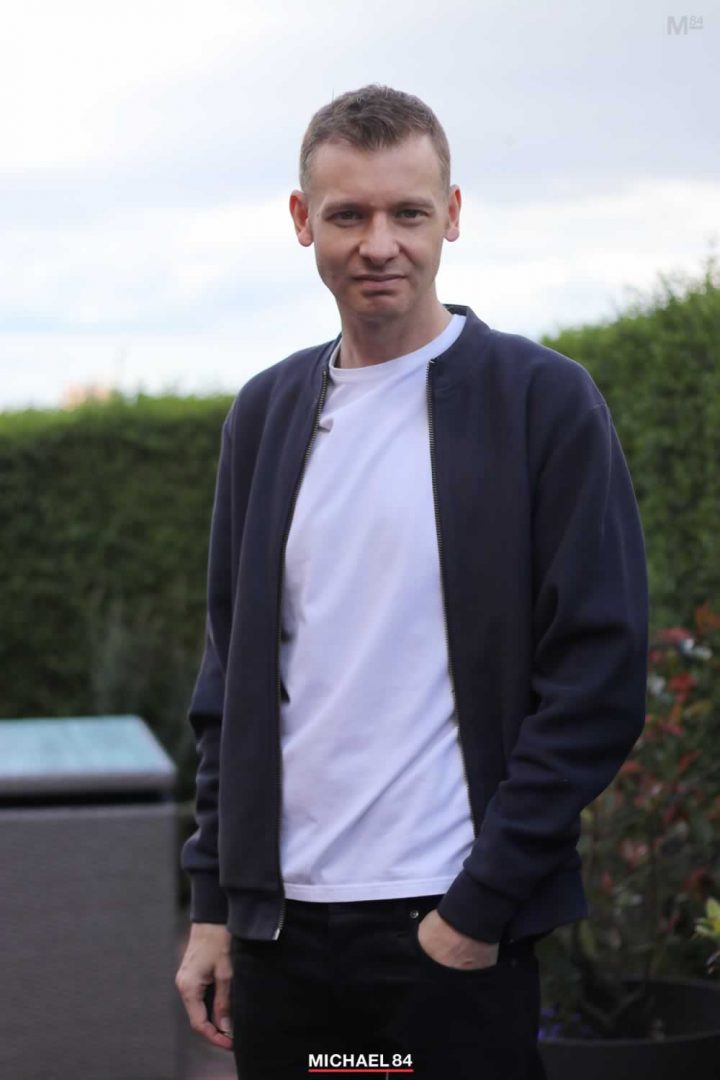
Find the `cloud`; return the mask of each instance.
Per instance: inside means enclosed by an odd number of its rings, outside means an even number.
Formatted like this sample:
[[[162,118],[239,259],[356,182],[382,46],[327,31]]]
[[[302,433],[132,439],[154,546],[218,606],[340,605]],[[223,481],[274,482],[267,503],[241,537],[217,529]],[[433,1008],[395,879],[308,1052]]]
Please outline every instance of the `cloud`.
[[[254,203],[238,201],[212,207],[160,208],[109,213],[99,221],[54,229],[5,228],[2,240],[5,257],[0,267],[0,326],[49,329],[174,332],[179,330],[216,332],[219,326],[241,326],[245,311],[270,310],[304,286],[314,271],[311,253],[297,245],[284,196]],[[697,260],[708,240],[708,221],[720,221],[720,183],[639,180],[604,195],[577,196],[558,202],[535,199],[519,205],[492,202],[471,191],[464,199],[461,241],[447,247],[442,280],[451,281],[458,296],[466,292],[470,284],[482,279],[493,301],[504,294],[507,308],[515,311],[517,282],[522,282],[547,302],[552,290],[581,284],[589,298],[615,291],[624,283],[645,284],[658,268]],[[548,320],[562,316],[555,302],[547,311]]]
[[[108,213],[100,220],[52,230],[7,227],[2,235],[5,258],[0,266],[0,326],[35,317],[43,325],[77,329],[106,327],[162,329],[212,327],[226,305],[258,304],[263,288],[282,289],[295,274],[297,251],[285,200],[254,204],[235,203],[213,208],[154,208]]]
[[[569,198],[559,202],[536,199],[519,206],[493,203],[472,198],[462,208],[462,238],[447,251],[439,279],[442,294],[447,299],[464,291],[502,329],[514,329],[535,337],[568,324],[610,316],[628,299],[626,289],[650,290],[660,272],[684,271],[697,276],[715,238],[708,223],[720,221],[720,183],[705,181],[667,181],[648,178],[627,183],[616,191]]]
[[[5,333],[0,336],[0,368],[17,372],[2,388],[5,405],[58,401],[67,383],[104,382],[131,391],[139,387],[155,392],[172,387],[185,393],[237,388],[251,375],[298,348],[334,337],[339,328],[334,302],[317,277],[312,252],[297,245],[284,198],[251,204],[239,202],[216,207],[163,210],[110,217],[99,227],[5,234],[6,261],[0,279]],[[720,184],[649,181],[630,183],[617,192],[553,202],[535,200],[519,207],[468,196],[464,200],[460,241],[446,245],[437,288],[442,300],[468,304],[491,325],[536,337],[564,325],[608,316],[624,299],[625,286],[651,288],[659,270],[698,272],[711,238],[706,223],[720,220]]]
[[[650,286],[659,270],[697,269],[708,244],[710,224],[719,220],[713,29],[671,39],[654,0],[582,9],[569,0],[558,0],[551,11],[519,0],[460,0],[450,9],[438,0],[368,0],[362,5],[332,5],[316,0],[290,10],[285,3],[226,0],[109,0],[100,4],[86,0],[26,0],[5,12],[0,54],[4,108],[0,118],[0,365],[22,364],[18,379],[0,382],[0,404],[59,396],[64,379],[93,381],[92,350],[104,378],[180,380],[183,387],[202,386],[209,369],[228,387],[292,349],[335,334],[337,320],[332,301],[315,277],[313,258],[293,237],[286,196],[295,183],[299,140],[312,111],[338,93],[371,81],[388,82],[427,99],[446,126],[453,150],[454,174],[464,192],[463,238],[445,252],[438,288],[443,299],[470,303],[488,322],[530,334],[607,312],[625,285]]]
[[[65,0],[61,5],[44,0],[25,0],[4,10],[0,54],[3,83],[12,96],[13,107],[0,112],[0,166],[18,170],[56,165],[121,159],[137,142],[136,131],[125,123],[124,109],[132,103],[138,115],[149,88],[180,81],[189,82],[212,67],[214,59],[236,49],[249,50],[279,27],[279,12],[265,5],[217,0],[204,0],[202,6],[190,0],[139,0],[96,2],[92,0]]]

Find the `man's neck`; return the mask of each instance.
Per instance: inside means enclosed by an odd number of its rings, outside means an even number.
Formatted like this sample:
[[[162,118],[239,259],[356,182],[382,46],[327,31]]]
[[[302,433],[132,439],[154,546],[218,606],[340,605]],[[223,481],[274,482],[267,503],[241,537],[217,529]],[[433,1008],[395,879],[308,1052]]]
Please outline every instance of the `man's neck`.
[[[338,366],[346,369],[378,364],[415,351],[434,339],[447,327],[452,318],[451,313],[437,300],[435,306],[423,317],[393,321],[387,320],[371,321],[342,318],[342,337]]]

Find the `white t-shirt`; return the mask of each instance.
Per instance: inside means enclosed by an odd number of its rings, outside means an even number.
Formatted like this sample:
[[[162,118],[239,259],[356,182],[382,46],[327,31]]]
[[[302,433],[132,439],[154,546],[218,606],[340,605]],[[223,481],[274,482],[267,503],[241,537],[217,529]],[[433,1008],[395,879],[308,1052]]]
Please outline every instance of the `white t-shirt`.
[[[285,892],[289,898],[324,901],[397,897],[444,892],[458,874],[474,840],[474,833],[449,675],[431,475],[426,390],[427,364],[450,346],[461,332],[465,317],[455,314],[444,331],[422,349],[386,362],[350,369],[334,367],[337,351],[330,359],[328,392],[295,507],[285,555],[280,662],[281,681],[282,796],[281,861]]]

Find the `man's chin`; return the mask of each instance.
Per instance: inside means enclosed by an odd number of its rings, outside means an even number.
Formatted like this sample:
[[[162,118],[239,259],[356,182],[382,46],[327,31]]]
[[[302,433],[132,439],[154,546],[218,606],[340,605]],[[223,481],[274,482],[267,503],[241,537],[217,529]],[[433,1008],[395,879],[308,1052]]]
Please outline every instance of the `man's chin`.
[[[353,308],[352,316],[361,321],[368,324],[376,323],[381,324],[387,324],[400,319],[406,318],[408,313],[405,307],[401,307],[396,304],[384,304],[377,303],[371,305],[369,304],[362,308],[357,307]]]
[[[348,313],[360,318],[380,318],[389,319],[401,317],[407,314],[410,308],[407,297],[401,297],[389,290],[385,292],[370,293],[358,297],[353,295],[351,304],[341,305]]]

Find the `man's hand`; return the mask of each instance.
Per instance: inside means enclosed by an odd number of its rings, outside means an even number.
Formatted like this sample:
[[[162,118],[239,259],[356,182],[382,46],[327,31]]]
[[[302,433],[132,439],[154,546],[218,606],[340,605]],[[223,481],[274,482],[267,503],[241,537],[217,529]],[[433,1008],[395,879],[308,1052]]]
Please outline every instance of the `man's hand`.
[[[468,970],[490,967],[497,963],[499,945],[482,942],[462,934],[447,923],[436,910],[432,910],[423,918],[418,927],[418,941],[421,946],[436,963],[451,967]]]
[[[198,1032],[214,1045],[224,1049],[232,1049],[232,1033],[230,1013],[230,986],[232,975],[232,963],[230,957],[230,935],[225,926],[211,923],[193,923],[185,953],[174,982],[181,996],[193,1030]],[[211,1022],[203,999],[206,988],[213,984],[215,991]]]

